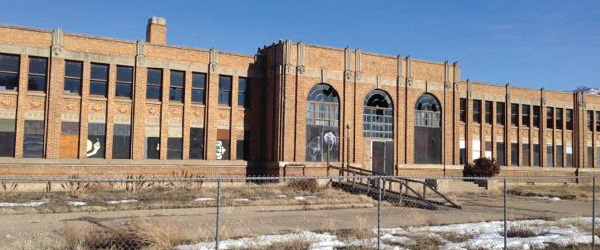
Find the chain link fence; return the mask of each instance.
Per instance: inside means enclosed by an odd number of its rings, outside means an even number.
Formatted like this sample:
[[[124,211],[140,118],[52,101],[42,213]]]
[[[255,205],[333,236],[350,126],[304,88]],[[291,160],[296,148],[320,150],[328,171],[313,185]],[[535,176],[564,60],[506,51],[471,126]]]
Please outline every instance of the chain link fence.
[[[483,249],[594,249],[599,240],[595,223],[596,177],[507,177],[485,178],[402,176],[373,176],[358,169],[347,169],[332,176],[294,177],[225,177],[205,178],[184,173],[168,178],[145,178],[141,176],[130,176],[120,179],[53,178],[0,177],[0,245],[4,249]]]

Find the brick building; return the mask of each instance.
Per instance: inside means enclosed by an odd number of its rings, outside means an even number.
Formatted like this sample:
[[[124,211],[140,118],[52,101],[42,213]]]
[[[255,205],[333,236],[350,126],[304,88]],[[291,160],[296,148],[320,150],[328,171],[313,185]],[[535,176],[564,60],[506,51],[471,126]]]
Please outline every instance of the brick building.
[[[484,156],[497,158],[503,168],[503,174],[527,175],[531,174],[574,175],[600,166],[600,96],[576,93],[529,89],[461,80],[459,63],[424,61],[402,56],[387,56],[355,50],[334,48],[282,41],[263,47],[253,56],[225,52],[167,45],[166,20],[152,17],[148,22],[146,40],[135,42],[84,35],[0,25],[0,167],[4,175],[64,176],[73,174],[122,176],[126,174],[167,175],[183,169],[203,175],[230,174],[280,174],[285,165],[291,163],[306,164],[309,174],[323,174],[328,150],[330,162],[348,164],[388,174],[460,174],[463,163]],[[324,145],[323,138],[329,131],[337,137],[335,145]]]

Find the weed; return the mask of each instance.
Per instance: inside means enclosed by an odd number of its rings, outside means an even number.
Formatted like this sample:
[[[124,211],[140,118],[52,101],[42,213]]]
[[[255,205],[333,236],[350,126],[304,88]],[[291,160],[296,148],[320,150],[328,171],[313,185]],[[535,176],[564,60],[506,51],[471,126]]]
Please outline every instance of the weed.
[[[70,181],[62,184],[61,183],[61,187],[67,191],[70,197],[75,198],[79,197],[90,185],[90,183],[87,183],[79,181]],[[79,176],[75,174],[75,175],[70,176],[69,179],[76,180],[74,179],[79,179]]]
[[[523,227],[512,227],[507,230],[507,237],[510,238],[525,238],[534,237],[538,235],[538,234],[531,229]]]

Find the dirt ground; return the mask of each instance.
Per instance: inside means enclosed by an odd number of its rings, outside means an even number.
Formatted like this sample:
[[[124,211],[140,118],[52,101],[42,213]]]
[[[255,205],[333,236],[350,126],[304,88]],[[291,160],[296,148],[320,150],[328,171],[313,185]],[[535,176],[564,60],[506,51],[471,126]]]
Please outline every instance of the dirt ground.
[[[175,225],[178,230],[197,239],[212,240],[215,230],[216,208],[212,207],[199,208],[143,210],[93,212],[81,212],[46,214],[0,215],[0,245],[2,249],[13,249],[15,243],[38,238],[56,237],[67,225],[78,228],[92,227],[99,224],[106,225],[122,225],[135,218],[151,219],[157,225]],[[279,234],[303,230],[316,231],[363,228],[377,228],[378,208],[371,203],[362,203],[358,204],[254,206],[230,206],[221,208],[221,231],[224,238],[269,234]],[[381,209],[381,225],[385,228],[407,226],[438,225],[481,221],[503,220],[503,196],[484,193],[461,196],[459,200],[463,207],[459,209],[428,210],[394,206],[385,202]],[[590,217],[592,213],[592,203],[584,201],[553,201],[508,195],[508,220],[532,218],[550,219],[564,217]]]

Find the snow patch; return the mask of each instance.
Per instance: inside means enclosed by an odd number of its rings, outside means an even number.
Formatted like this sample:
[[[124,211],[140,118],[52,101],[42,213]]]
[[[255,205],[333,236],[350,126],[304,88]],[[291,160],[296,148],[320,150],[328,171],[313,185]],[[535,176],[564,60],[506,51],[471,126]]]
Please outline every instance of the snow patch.
[[[48,199],[44,199],[40,201],[21,202],[14,203],[12,202],[0,202],[0,207],[35,207],[40,206],[50,201]]]
[[[132,199],[128,200],[120,200],[108,201],[105,203],[109,204],[114,205],[112,204],[116,204],[133,203],[138,202],[138,200]]]
[[[242,202],[249,202],[250,200],[246,198],[239,198],[237,199],[233,199],[233,201]]]
[[[81,206],[88,205],[85,202],[75,201],[67,201],[66,203],[71,206]]]
[[[197,198],[193,201],[200,202],[212,201],[215,199],[211,198]]]

